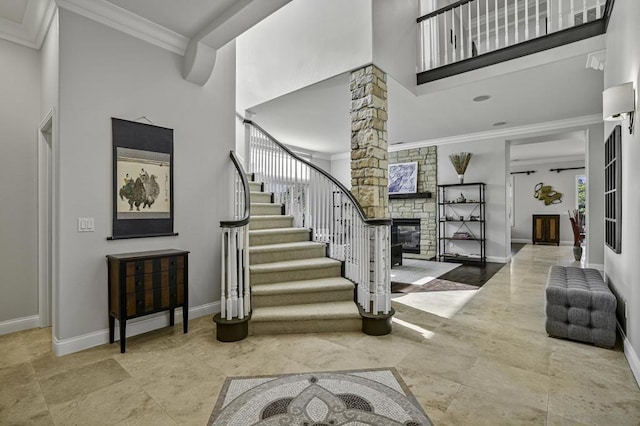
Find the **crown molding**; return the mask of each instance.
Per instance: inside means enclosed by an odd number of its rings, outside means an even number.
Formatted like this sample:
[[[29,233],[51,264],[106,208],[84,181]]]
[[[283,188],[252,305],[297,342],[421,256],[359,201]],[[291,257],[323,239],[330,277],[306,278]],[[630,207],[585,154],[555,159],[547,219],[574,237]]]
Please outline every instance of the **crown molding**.
[[[22,23],[18,23],[0,18],[0,38],[31,48],[38,50],[40,49],[56,11],[56,5],[53,0],[43,1],[30,0],[27,4]]]
[[[392,152],[435,145],[441,145],[493,139],[511,139],[515,137],[523,137],[530,136],[535,134],[588,126],[603,123],[601,113],[592,115],[528,125],[488,131],[435,139],[419,141],[389,146],[389,151]]]
[[[184,56],[189,40],[188,38],[184,36],[117,6],[104,0],[55,0],[58,6],[65,9],[100,23],[157,46],[177,54]]]

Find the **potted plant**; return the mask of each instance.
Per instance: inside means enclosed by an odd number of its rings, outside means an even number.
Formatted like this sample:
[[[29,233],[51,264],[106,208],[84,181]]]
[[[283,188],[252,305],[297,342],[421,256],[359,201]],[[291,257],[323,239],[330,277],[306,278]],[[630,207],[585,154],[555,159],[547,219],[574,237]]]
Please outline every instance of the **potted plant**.
[[[574,237],[574,243],[573,248],[574,258],[576,261],[580,261],[582,256],[582,251],[583,251],[581,243],[582,242],[581,225],[580,217],[579,212],[576,208],[572,211],[569,211],[569,218]]]

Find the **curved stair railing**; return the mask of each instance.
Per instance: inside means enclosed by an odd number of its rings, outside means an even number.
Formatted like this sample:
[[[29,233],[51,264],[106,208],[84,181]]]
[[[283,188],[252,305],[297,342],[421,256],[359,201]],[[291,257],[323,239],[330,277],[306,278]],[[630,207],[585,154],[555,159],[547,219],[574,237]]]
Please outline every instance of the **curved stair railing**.
[[[250,120],[243,120],[249,132],[248,145],[245,149],[245,160],[256,179],[264,183],[264,191],[273,193],[275,203],[283,204],[286,214],[294,217],[294,226],[312,229],[313,241],[326,243],[329,257],[343,262],[345,277],[356,284],[356,300],[362,312],[372,315],[387,315],[391,312],[390,285],[390,219],[368,219],[357,200],[338,180],[317,166],[301,158]]]
[[[248,319],[251,313],[249,269],[249,230],[250,208],[250,189],[246,174],[234,151],[230,151],[230,157],[234,167],[233,188],[233,220],[219,222],[222,229],[221,282],[221,314],[213,318],[220,326],[220,321],[236,321]],[[220,327],[218,327],[218,337],[220,341]],[[232,330],[232,334],[236,332]]]

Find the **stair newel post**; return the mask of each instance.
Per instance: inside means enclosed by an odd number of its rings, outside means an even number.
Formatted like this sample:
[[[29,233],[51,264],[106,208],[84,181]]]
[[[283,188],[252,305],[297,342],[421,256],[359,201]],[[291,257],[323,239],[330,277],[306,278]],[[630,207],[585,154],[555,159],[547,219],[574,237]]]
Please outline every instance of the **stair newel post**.
[[[221,281],[221,317],[226,319],[226,294],[227,272],[227,264],[228,248],[227,244],[228,238],[228,230],[224,228],[221,237]]]
[[[233,191],[232,198],[230,203],[233,220],[219,222],[222,229],[221,238],[221,249],[220,313],[212,318],[217,325],[216,339],[223,342],[229,342],[241,340],[248,335],[248,320],[250,316],[250,294],[248,270],[249,261],[248,244],[248,226],[250,214],[249,185],[246,174],[235,153],[231,151],[230,157],[235,167],[232,187]]]

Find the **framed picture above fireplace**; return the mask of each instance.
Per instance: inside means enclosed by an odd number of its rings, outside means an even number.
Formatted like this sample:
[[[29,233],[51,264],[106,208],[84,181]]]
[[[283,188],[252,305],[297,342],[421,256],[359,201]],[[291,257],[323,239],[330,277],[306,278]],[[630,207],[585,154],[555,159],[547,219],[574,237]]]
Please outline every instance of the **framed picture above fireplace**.
[[[417,193],[417,186],[418,164],[417,162],[410,162],[408,163],[403,163],[389,164],[388,168],[389,182],[389,186],[388,190],[389,194],[396,194]]]

